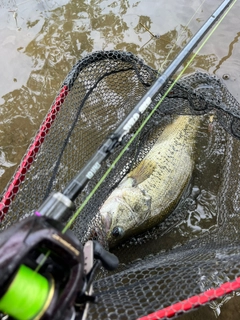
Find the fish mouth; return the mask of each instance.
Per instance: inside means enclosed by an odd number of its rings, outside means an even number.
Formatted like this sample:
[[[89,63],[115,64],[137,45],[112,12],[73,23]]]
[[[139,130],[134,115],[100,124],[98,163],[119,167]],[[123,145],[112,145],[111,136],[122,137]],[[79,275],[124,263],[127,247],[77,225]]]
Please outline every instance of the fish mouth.
[[[109,232],[112,222],[112,218],[110,213],[106,211],[107,212],[102,212],[101,215],[102,226],[104,227],[104,231],[107,233]]]

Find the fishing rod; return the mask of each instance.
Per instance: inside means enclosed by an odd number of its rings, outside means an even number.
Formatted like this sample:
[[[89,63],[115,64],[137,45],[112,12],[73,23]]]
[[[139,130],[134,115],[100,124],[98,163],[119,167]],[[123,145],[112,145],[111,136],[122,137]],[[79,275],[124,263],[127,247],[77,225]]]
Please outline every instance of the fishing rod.
[[[73,202],[87,184],[95,175],[101,166],[102,162],[106,160],[117,146],[122,143],[124,137],[127,135],[143,113],[147,110],[154,98],[159,92],[167,84],[170,79],[188,57],[203,38],[223,13],[235,0],[225,0],[210,17],[177,56],[163,73],[156,81],[143,97],[114,132],[107,139],[88,162],[83,169],[79,172],[62,192],[49,196],[39,209],[40,213],[58,220],[67,221],[71,215],[74,207]]]
[[[89,302],[97,302],[92,291],[92,282],[100,265],[109,270],[115,269],[119,263],[117,257],[102,248],[97,241],[89,241],[83,247],[77,238],[60,222],[64,222],[71,216],[74,209],[73,202],[85,186],[94,176],[99,169],[102,163],[123,140],[140,117],[147,109],[156,95],[166,84],[179,67],[223,13],[234,0],[225,0],[200,29],[140,101],[116,130],[103,144],[89,162],[76,176],[62,192],[51,194],[35,213],[35,215],[21,221],[1,233],[0,242],[0,309],[3,313],[2,319],[8,315],[10,319],[27,320],[34,319],[45,320],[50,319],[63,320],[85,319]]]

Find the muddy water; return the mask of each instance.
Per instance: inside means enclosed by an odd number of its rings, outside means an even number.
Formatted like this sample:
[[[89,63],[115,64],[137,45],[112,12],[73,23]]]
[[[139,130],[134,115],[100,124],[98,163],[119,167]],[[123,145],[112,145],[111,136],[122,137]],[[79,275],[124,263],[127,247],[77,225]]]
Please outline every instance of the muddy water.
[[[61,0],[55,1],[19,0],[1,0],[0,5],[0,115],[1,130],[0,143],[0,191],[4,188],[14,171],[51,104],[63,80],[75,62],[93,51],[114,49],[131,51],[144,59],[146,63],[156,68],[165,67],[176,55],[179,50],[216,8],[222,1],[206,1],[187,27],[188,22],[200,5],[201,1],[149,1],[75,1]],[[197,69],[201,69],[216,74],[221,77],[227,73],[228,80],[224,80],[233,94],[239,100],[240,64],[238,57],[239,47],[239,39],[238,14],[240,10],[240,5],[238,2],[197,57],[187,72],[191,72]]]
[[[183,46],[217,7],[222,2],[218,0],[206,0],[188,26],[189,21],[202,2],[198,0],[191,1],[183,0],[176,1],[124,0],[119,1],[63,0],[7,0],[0,0],[0,124],[0,190],[2,191],[13,174],[22,157],[51,104],[62,82],[74,63],[93,51],[114,49],[130,51],[142,58],[148,64],[157,69],[166,67]],[[227,86],[236,99],[240,101],[239,87],[240,81],[240,62],[239,58],[240,46],[239,40],[240,34],[239,19],[240,5],[238,1],[234,8],[225,19],[188,69],[188,73],[198,70],[204,70],[224,78]]]

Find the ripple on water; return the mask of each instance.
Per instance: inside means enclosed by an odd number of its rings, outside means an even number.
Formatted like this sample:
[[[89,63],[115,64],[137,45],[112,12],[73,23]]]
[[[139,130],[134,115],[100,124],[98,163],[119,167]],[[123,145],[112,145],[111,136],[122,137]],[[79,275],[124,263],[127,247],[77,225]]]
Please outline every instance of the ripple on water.
[[[239,57],[235,57],[228,60],[224,61],[220,68],[215,71],[216,75],[221,78],[224,83],[235,98],[238,101],[240,101],[239,83],[240,83],[240,62]]]

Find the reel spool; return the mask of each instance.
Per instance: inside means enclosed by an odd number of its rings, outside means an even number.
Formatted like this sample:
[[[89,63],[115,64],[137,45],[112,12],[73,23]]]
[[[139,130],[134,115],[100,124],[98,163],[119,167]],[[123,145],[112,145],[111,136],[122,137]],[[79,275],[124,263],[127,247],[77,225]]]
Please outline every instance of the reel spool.
[[[32,319],[36,320],[41,318],[41,317],[45,312],[48,308],[52,300],[54,293],[55,288],[53,279],[49,281],[40,274],[34,271],[25,265],[21,265],[15,274],[5,294],[1,297],[0,302],[0,309],[6,314],[17,319],[21,320]]]
[[[69,231],[65,234],[61,234],[62,227],[60,223],[46,217],[41,217],[33,216],[21,221],[1,234],[0,253],[0,271],[1,275],[0,284],[0,310],[15,319],[23,320],[52,319],[68,319],[70,314],[73,315],[75,312],[73,308],[77,295],[81,295],[86,281],[84,273],[84,259],[82,246],[74,236]]]
[[[44,216],[31,216],[1,233],[0,248],[0,310],[11,317],[18,320],[64,320],[85,319],[87,314],[87,309],[89,302],[95,302],[95,298],[92,294],[92,284],[96,272],[99,266],[103,266],[105,269],[114,270],[118,265],[118,260],[116,256],[108,252],[96,241],[88,241],[83,248],[81,244],[69,230],[62,234],[63,226],[57,221]],[[94,257],[97,261],[94,263]]]

